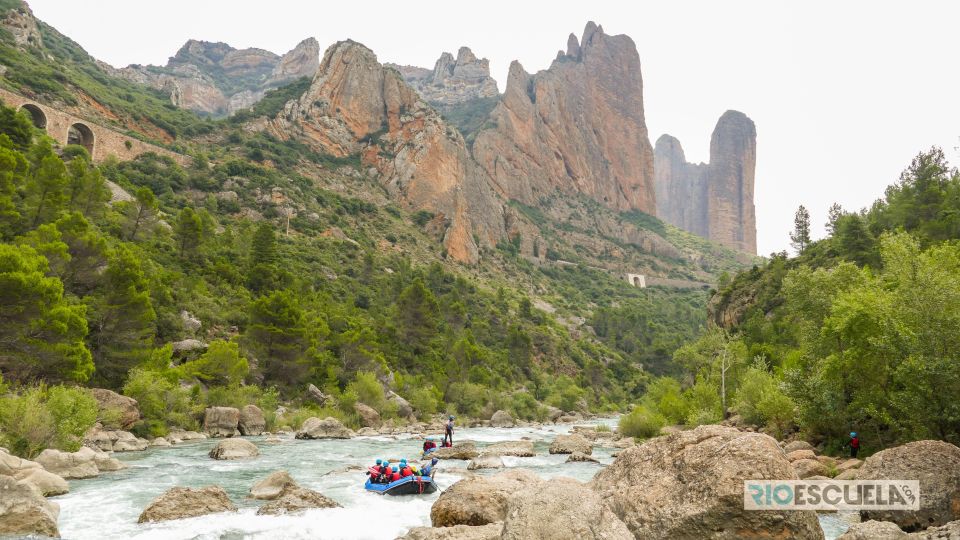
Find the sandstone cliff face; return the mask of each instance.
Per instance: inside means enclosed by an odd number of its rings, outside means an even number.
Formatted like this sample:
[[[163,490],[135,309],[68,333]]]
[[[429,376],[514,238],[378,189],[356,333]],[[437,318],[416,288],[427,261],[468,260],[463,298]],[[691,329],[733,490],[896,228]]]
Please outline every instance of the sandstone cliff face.
[[[492,178],[497,189],[503,195],[535,206],[538,199],[555,191],[584,194],[614,210],[638,210],[655,214],[653,154],[644,119],[639,56],[632,40],[626,36],[608,36],[593,22],[587,24],[581,40],[570,36],[566,53],[561,53],[546,71],[530,76],[516,61],[511,65],[506,90],[489,118],[496,126],[477,133],[472,152],[480,165]]]
[[[389,65],[399,71],[406,81],[430,104],[440,108],[470,101],[475,99],[496,97],[499,93],[495,80],[490,76],[489,62],[486,58],[480,59],[467,47],[461,47],[455,59],[452,54],[444,52],[436,62],[433,71],[411,66]]]
[[[312,77],[316,72],[319,62],[319,43],[313,38],[308,38],[281,57],[271,52],[254,48],[237,50],[224,43],[215,43],[193,40],[188,41],[164,67],[133,65],[117,70],[108,70],[111,74],[159,89],[169,94],[172,104],[198,112],[214,115],[226,115],[251,106],[261,99],[266,91],[301,77]]]
[[[13,36],[14,42],[19,48],[32,47],[38,47],[42,46],[42,38],[36,21],[31,10],[27,4],[19,1],[19,5],[10,8],[0,14],[0,27],[7,31]]]
[[[756,131],[754,123],[745,114],[735,111],[728,111],[722,115],[715,128],[711,140],[710,163],[694,165],[686,162],[680,142],[667,134],[658,139],[655,154],[657,215],[669,223],[738,251],[756,254],[756,228],[755,207],[753,202],[756,154]]]
[[[487,175],[471,160],[460,134],[445,124],[439,114],[425,103],[395,70],[382,66],[372,51],[359,43],[344,41],[331,46],[326,52],[310,88],[297,100],[289,102],[267,128],[280,138],[297,137],[323,152],[338,156],[360,153],[364,164],[376,168],[381,182],[392,195],[412,209],[423,209],[436,213],[448,254],[462,262],[475,262],[479,256],[477,240],[483,245],[492,246],[505,235],[503,209],[489,185]]]

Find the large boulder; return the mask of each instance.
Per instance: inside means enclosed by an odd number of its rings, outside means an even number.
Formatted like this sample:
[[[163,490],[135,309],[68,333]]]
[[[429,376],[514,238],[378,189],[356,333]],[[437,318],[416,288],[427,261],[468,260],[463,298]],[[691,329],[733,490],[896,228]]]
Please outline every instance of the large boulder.
[[[111,457],[111,455],[103,452],[94,452],[94,461],[97,466],[99,472],[111,472],[126,469],[127,465],[115,458]]]
[[[547,418],[552,422],[557,422],[563,415],[563,411],[557,407],[551,406],[546,406],[546,412]]]
[[[261,409],[254,404],[244,406],[240,412],[238,424],[238,429],[241,434],[245,436],[256,436],[262,434],[266,427],[266,421],[263,413]]]
[[[361,424],[364,427],[376,428],[380,427],[382,423],[380,415],[375,409],[363,403],[357,402],[354,406],[355,411],[359,415]]]
[[[240,417],[240,411],[232,407],[210,407],[206,409],[204,417],[203,430],[209,437],[234,437],[240,434],[238,428]]]
[[[518,440],[520,441],[506,441],[495,443],[481,449],[480,456],[502,456],[525,457],[531,457],[535,455],[534,446],[532,441]]]
[[[792,462],[805,459],[813,460],[817,460],[817,455],[811,450],[796,450],[786,454],[787,459]]]
[[[32,469],[42,469],[42,465],[36,462],[20,458],[11,454],[5,448],[0,448],[0,475],[9,476],[15,476],[20,473]]]
[[[828,472],[828,467],[816,459],[800,459],[791,463],[797,475],[801,479],[807,479],[813,476],[826,476]]]
[[[279,497],[284,488],[291,486],[297,486],[297,484],[287,471],[281,470],[272,473],[265,478],[256,483],[250,490],[250,497],[255,499],[264,500],[273,500]]]
[[[842,472],[850,470],[857,470],[863,465],[863,461],[855,458],[851,458],[839,462],[836,467],[837,471],[842,473]]]
[[[112,441],[112,451],[116,452],[139,451],[145,450],[149,445],[149,441],[137,437],[130,432],[117,430],[117,431],[106,432]]]
[[[84,479],[98,476],[100,472],[96,460],[98,453],[86,446],[75,452],[64,452],[53,449],[46,449],[35,459],[45,469],[65,479]]]
[[[69,484],[65,479],[42,468],[37,467],[23,470],[13,477],[17,480],[35,486],[46,497],[61,495],[65,494],[69,492]]]
[[[308,397],[319,405],[323,406],[327,404],[327,402],[331,400],[331,396],[327,395],[314,385],[312,383],[308,385],[307,392]]]
[[[219,460],[229,460],[255,457],[259,455],[259,451],[256,445],[246,439],[230,438],[219,442],[209,453],[209,457]]]
[[[138,402],[134,399],[117,393],[107,389],[95,388],[89,390],[98,403],[99,409],[99,415],[98,419],[106,429],[130,429],[141,417]]]
[[[836,539],[839,540],[892,540],[907,539],[910,535],[901,530],[897,525],[891,522],[870,520],[851,525],[849,529],[843,534]]]
[[[572,538],[590,540],[633,540],[633,535],[624,523],[611,510],[606,507],[598,494],[579,482],[566,478],[558,478],[535,485],[528,485],[510,497],[507,502],[507,511],[501,538],[505,540],[564,540]]]
[[[502,458],[498,456],[481,456],[471,460],[467,467],[468,470],[495,469],[503,468],[504,464]]]
[[[791,442],[784,445],[783,450],[785,453],[789,454],[795,451],[802,450],[808,450],[812,452],[814,451],[814,447],[809,443],[805,441],[801,440],[796,440]]]
[[[480,526],[459,525],[448,527],[416,527],[411,529],[403,536],[396,540],[500,540],[503,527],[502,523],[498,522]]]
[[[447,527],[457,525],[482,525],[502,521],[506,518],[507,500],[512,494],[529,485],[539,485],[543,482],[532,472],[522,469],[515,469],[492,476],[478,476],[460,480],[442,492],[431,508],[431,522],[434,527]]]
[[[592,443],[583,436],[575,433],[568,435],[558,435],[549,448],[549,454],[571,454],[577,452],[588,455],[592,454],[593,447]]]
[[[188,518],[222,512],[231,512],[237,510],[236,506],[232,503],[225,491],[220,486],[208,486],[201,488],[173,487],[152,501],[141,514],[137,523],[155,522]]]
[[[450,447],[441,447],[431,453],[431,456],[440,459],[454,459],[469,460],[478,457],[479,453],[473,441],[461,441]]]
[[[57,505],[46,500],[40,490],[27,482],[19,482],[11,476],[0,476],[0,536],[20,536],[35,535],[59,538],[57,523],[59,509]]]
[[[570,453],[566,463],[582,462],[599,463],[599,461],[591,456],[579,452],[575,452],[571,454]]]
[[[295,436],[298,439],[347,439],[353,437],[353,432],[347,428],[338,420],[332,417],[321,420],[315,417],[311,417],[305,421]]]
[[[893,521],[905,531],[916,531],[943,525],[951,521],[960,520],[960,448],[944,441],[925,440],[913,442],[879,452],[867,458],[857,473],[858,480],[920,480],[920,511],[860,511],[862,520]]]
[[[497,410],[492,416],[490,420],[490,427],[500,428],[513,427],[515,424],[513,417],[507,412],[503,410]]]
[[[649,440],[641,445],[623,450],[612,464],[599,472],[590,483],[600,493],[609,506],[638,538],[663,539],[684,538],[688,539],[786,538],[822,539],[824,534],[813,511],[781,512],[749,511],[744,509],[744,479],[797,479],[796,474],[775,440],[767,435],[743,432],[731,427],[708,425]]]
[[[337,508],[342,507],[339,503],[315,491],[297,486],[288,485],[281,492],[279,497],[260,507],[257,512],[258,515],[278,515],[299,513],[308,509],[319,508]]]
[[[414,410],[411,404],[404,398],[392,391],[388,391],[386,394],[386,398],[391,402],[397,406],[398,415],[402,418],[408,418],[414,415]]]

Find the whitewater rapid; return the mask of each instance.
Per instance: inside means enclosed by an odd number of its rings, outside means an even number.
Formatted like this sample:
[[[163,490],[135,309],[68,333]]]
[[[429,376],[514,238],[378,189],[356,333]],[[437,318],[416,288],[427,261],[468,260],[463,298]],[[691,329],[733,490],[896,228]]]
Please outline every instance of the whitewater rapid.
[[[53,498],[61,507],[59,527],[64,540],[112,540],[129,539],[150,540],[315,539],[392,540],[413,527],[430,525],[429,511],[440,492],[428,495],[393,497],[368,493],[362,488],[366,477],[363,470],[344,470],[350,466],[368,467],[378,458],[417,458],[422,442],[410,434],[334,440],[298,441],[286,436],[281,443],[264,443],[265,436],[248,438],[259,446],[261,456],[250,460],[216,461],[206,455],[217,440],[189,442],[166,448],[151,448],[146,451],[114,454],[130,468],[86,480],[72,480],[70,494]],[[601,463],[565,463],[567,455],[549,455],[547,448],[556,435],[570,432],[570,424],[523,428],[464,428],[457,430],[457,440],[473,440],[481,447],[495,442],[528,438],[534,441],[537,456],[529,458],[503,457],[506,467],[524,467],[545,478],[564,476],[587,482],[602,466],[611,463],[613,448],[595,447],[593,456]],[[208,515],[190,519],[137,525],[139,514],[155,498],[173,486],[199,487],[216,484],[224,488],[240,511],[233,513]],[[255,515],[260,502],[245,498],[251,486],[271,472],[286,469],[299,484],[335,499],[344,508],[311,510],[299,515],[273,516]],[[441,491],[460,479],[466,468],[466,461],[441,460],[435,479]],[[844,516],[826,515],[820,517],[828,538],[835,538],[848,527]],[[615,418],[582,423],[615,425]],[[483,470],[480,474],[495,474],[498,470]]]

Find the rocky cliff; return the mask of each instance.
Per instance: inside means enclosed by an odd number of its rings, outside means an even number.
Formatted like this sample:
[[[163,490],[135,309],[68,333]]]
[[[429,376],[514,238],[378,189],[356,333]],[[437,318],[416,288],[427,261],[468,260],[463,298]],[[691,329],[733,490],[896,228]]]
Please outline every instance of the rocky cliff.
[[[687,163],[678,140],[668,135],[661,136],[657,142],[655,154],[657,215],[670,223],[735,250],[751,254],[756,254],[756,221],[753,197],[754,191],[756,152],[756,131],[754,123],[741,112],[727,111],[720,118],[712,134],[709,164],[695,164]]]
[[[640,60],[634,43],[627,35],[610,36],[591,21],[579,41],[571,34],[566,52],[560,52],[548,70],[529,75],[517,61],[511,64],[505,93],[489,117],[494,127],[481,130],[476,136],[472,151],[480,166],[491,176],[497,189],[503,196],[533,205],[541,198],[555,192],[584,194],[613,210],[638,210],[655,214],[653,152],[645,125]]]
[[[456,57],[445,51],[436,62],[433,70],[408,66],[389,65],[400,72],[406,81],[430,104],[440,108],[470,101],[475,99],[496,97],[499,93],[495,80],[490,76],[489,61],[485,58],[480,59],[467,47],[461,47]]]
[[[42,47],[42,37],[35,19],[31,10],[27,4],[22,2],[13,2],[13,5],[5,9],[0,6],[0,28],[9,32],[12,36],[15,44],[18,48],[37,47]]]
[[[163,67],[134,65],[117,70],[110,70],[111,74],[159,89],[169,94],[173,104],[196,112],[219,116],[232,113],[255,104],[267,90],[280,86],[301,77],[312,77],[316,72],[319,62],[319,43],[313,38],[307,38],[282,57],[259,48],[235,49],[227,44],[190,40]]]
[[[322,152],[336,156],[359,154],[364,165],[376,169],[379,180],[392,196],[412,209],[429,211],[435,214],[432,228],[439,230],[448,255],[463,262],[475,262],[479,255],[478,244],[491,246],[504,237],[504,210],[490,186],[488,177],[470,158],[462,137],[404,81],[398,71],[382,66],[369,48],[352,41],[344,41],[331,46],[326,52],[311,86],[299,99],[287,103],[281,113],[269,123],[268,129],[279,138],[296,137]]]

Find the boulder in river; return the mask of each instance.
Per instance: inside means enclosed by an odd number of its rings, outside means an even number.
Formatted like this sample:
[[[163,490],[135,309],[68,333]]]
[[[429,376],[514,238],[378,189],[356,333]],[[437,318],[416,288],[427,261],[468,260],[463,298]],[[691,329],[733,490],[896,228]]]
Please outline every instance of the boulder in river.
[[[299,513],[309,509],[320,508],[341,508],[340,504],[318,492],[295,485],[287,485],[281,492],[278,498],[267,503],[258,509],[257,515],[278,515]]]
[[[642,444],[622,451],[611,465],[598,472],[590,484],[637,538],[661,539],[678,538],[789,538],[822,539],[823,535],[815,511],[764,512],[744,510],[744,479],[797,479],[796,473],[775,440],[767,435],[742,432],[734,428],[705,424],[694,429],[652,439]]]
[[[138,523],[155,522],[188,518],[222,512],[231,512],[237,510],[236,506],[232,503],[224,490],[218,486],[207,486],[202,488],[195,488],[175,487],[168,490],[154,500],[150,504],[140,515]]]
[[[203,428],[204,432],[210,437],[234,437],[240,434],[238,428],[240,417],[240,411],[232,407],[210,407],[205,410]]]
[[[453,459],[468,460],[476,458],[479,454],[476,445],[473,441],[461,441],[450,447],[441,447],[431,453],[431,456],[440,459]]]
[[[23,470],[14,476],[16,480],[30,484],[36,487],[46,497],[61,495],[65,494],[69,492],[69,483],[61,477],[42,468],[38,467]]]
[[[483,525],[504,520],[506,516],[507,500],[512,494],[529,485],[538,485],[543,482],[532,472],[522,469],[514,469],[491,476],[479,476],[466,478],[457,482],[442,492],[431,508],[431,522],[434,527],[447,527],[457,525]]]
[[[599,463],[598,460],[589,455],[578,452],[573,452],[575,453],[570,454],[566,461],[567,463],[578,462],[586,462]]]
[[[245,439],[231,438],[219,442],[209,453],[209,457],[218,460],[230,460],[248,458],[259,456],[259,449],[255,444]]]
[[[495,443],[485,447],[480,450],[480,456],[502,456],[525,457],[533,457],[535,453],[533,442],[528,440],[521,440],[517,441],[504,441]]]
[[[240,411],[238,425],[238,429],[241,434],[245,436],[256,436],[261,435],[266,428],[266,421],[263,413],[261,409],[255,405],[250,404],[245,406]]]
[[[492,469],[497,469],[505,467],[503,461],[500,456],[481,456],[474,459],[468,464],[467,469],[469,470]]]
[[[283,470],[279,470],[272,473],[265,478],[256,483],[250,490],[250,497],[254,499],[265,500],[273,500],[279,497],[284,488],[291,486],[297,486],[297,484],[287,471]]]
[[[11,476],[0,476],[0,536],[22,536],[35,535],[59,538],[57,523],[59,508],[56,504],[46,500],[40,491],[34,486],[25,482],[19,482]]]
[[[857,479],[862,480],[888,479],[893,480],[920,480],[920,511],[907,511],[873,510],[860,512],[862,520],[877,520],[894,522],[902,529],[909,532],[944,525],[949,522],[960,519],[960,448],[944,441],[923,440],[884,450],[867,458],[857,473]]]
[[[375,409],[363,403],[358,402],[354,404],[354,408],[360,418],[361,425],[366,428],[376,428],[380,427],[382,423],[380,415]]]
[[[475,526],[459,525],[447,527],[416,527],[411,529],[403,536],[396,540],[500,540],[503,527],[503,523],[497,522],[479,526]]]
[[[86,446],[75,452],[64,452],[53,449],[46,449],[35,459],[45,469],[65,479],[84,479],[98,476],[100,472],[96,460],[98,453]]]
[[[26,460],[11,454],[5,448],[0,448],[0,475],[11,476],[15,476],[24,471],[31,469],[43,469],[42,465],[34,461]]]
[[[140,419],[141,415],[137,400],[122,395],[107,389],[93,388],[89,390],[98,403],[99,411],[98,420],[108,429],[119,429],[128,430]]]
[[[571,454],[577,452],[587,455],[592,454],[593,444],[582,435],[574,433],[569,435],[558,435],[549,448],[549,454]]]
[[[501,539],[506,540],[564,540],[573,538],[588,540],[633,540],[634,536],[620,518],[605,505],[599,494],[581,483],[569,478],[556,478],[536,485],[528,485],[509,497]]]
[[[338,420],[332,417],[321,420],[315,417],[311,417],[305,421],[295,437],[299,439],[347,439],[353,437],[353,432],[347,428]]]
[[[503,410],[497,410],[492,416],[490,420],[490,427],[500,428],[513,427],[515,424],[513,417],[507,412]]]

